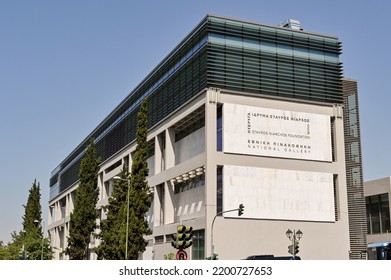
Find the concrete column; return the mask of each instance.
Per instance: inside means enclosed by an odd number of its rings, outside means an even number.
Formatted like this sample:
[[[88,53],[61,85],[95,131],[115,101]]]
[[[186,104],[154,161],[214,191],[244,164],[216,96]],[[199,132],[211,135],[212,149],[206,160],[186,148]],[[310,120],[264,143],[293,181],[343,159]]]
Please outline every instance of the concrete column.
[[[161,135],[157,135],[156,137],[155,135],[155,159],[154,163],[155,167],[155,175],[161,173],[162,169],[162,165],[163,147],[163,140]]]
[[[337,106],[335,110],[334,131],[334,137],[335,137],[334,141],[335,145],[334,148],[335,156],[335,160],[339,170],[343,171],[338,174],[338,179],[337,194],[339,199],[338,208],[339,212],[341,215],[341,219],[346,218],[347,220],[347,214],[343,217],[343,213],[348,213],[347,200],[346,177],[345,149],[344,134],[344,127],[342,115],[342,106]]]
[[[174,200],[173,202],[174,194],[174,184],[170,181],[166,181],[164,184],[165,191],[164,202],[164,224],[169,224],[174,223],[175,218],[174,205]]]
[[[215,90],[208,90],[206,96],[207,99],[205,105],[205,146],[206,158],[205,181],[205,223],[206,221],[205,230],[205,255],[210,257],[211,251],[211,227],[213,219],[216,215],[217,203],[217,166],[216,162],[217,144],[217,102],[219,93]]]
[[[168,169],[175,166],[175,130],[172,128],[167,128],[165,132],[165,139],[166,143],[165,148],[165,169]]]
[[[162,203],[160,199],[161,197],[161,191],[162,193],[161,185],[156,185],[158,186],[154,186],[154,193],[153,204],[154,202],[153,209],[153,215],[154,219],[153,224],[154,227],[159,226],[162,224],[161,221],[161,211]]]
[[[57,248],[58,248],[58,249],[55,250],[55,259],[59,259],[59,235],[58,227],[55,227],[53,230],[51,238],[52,238],[52,247]]]
[[[129,173],[131,173],[132,170],[133,158],[134,153],[130,153],[129,155],[129,159],[128,168]]]
[[[71,197],[70,198],[71,194],[70,193],[66,195],[65,200],[65,205],[64,214],[65,218],[67,215],[68,210],[70,213],[70,208],[69,208]]]
[[[341,225],[341,233],[345,233],[346,242],[341,243],[347,246],[343,252],[347,252],[344,258],[349,259],[350,245],[349,238],[349,230],[348,207],[347,187],[346,176],[345,147],[344,140],[344,127],[342,113],[342,106],[338,105],[335,109],[334,137],[335,137],[334,141],[335,145],[334,149],[335,151],[335,164],[337,164],[339,172],[338,171],[337,188],[337,198],[338,218]]]

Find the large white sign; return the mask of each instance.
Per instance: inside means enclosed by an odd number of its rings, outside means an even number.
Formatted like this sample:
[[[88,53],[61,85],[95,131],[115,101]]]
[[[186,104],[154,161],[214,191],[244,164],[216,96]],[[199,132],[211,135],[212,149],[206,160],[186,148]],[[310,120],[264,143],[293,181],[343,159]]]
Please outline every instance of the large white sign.
[[[321,221],[335,221],[334,199],[333,174],[327,173],[300,171],[276,169],[235,166],[225,165],[223,169],[223,211],[238,208],[239,204],[243,203],[245,205],[243,218],[273,219],[290,220]],[[237,212],[228,212],[224,216],[237,217]]]
[[[256,107],[225,103],[223,109],[223,151],[229,153],[234,153],[275,157],[305,159],[323,161],[332,161],[331,144],[331,140],[330,117],[326,115]]]

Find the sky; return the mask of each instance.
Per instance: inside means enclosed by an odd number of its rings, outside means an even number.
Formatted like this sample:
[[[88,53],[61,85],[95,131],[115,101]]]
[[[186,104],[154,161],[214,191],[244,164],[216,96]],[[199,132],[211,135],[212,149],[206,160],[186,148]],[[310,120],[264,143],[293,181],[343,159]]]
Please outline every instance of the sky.
[[[365,181],[391,176],[391,150],[389,146],[391,131],[388,121],[390,117],[391,88],[389,67],[391,60],[389,49],[391,42],[389,16],[391,1],[289,0],[270,1],[258,0],[168,0],[164,1],[100,0],[0,0],[0,209],[0,240],[7,242],[11,240],[11,232],[22,230],[23,205],[27,203],[29,191],[35,179],[40,183],[43,220],[47,220],[50,174],[71,151],[102,121],[207,14],[212,14],[256,22],[276,25],[288,18],[300,20],[303,30],[337,36],[343,44],[342,60],[344,68],[344,76],[358,81],[364,177]]]

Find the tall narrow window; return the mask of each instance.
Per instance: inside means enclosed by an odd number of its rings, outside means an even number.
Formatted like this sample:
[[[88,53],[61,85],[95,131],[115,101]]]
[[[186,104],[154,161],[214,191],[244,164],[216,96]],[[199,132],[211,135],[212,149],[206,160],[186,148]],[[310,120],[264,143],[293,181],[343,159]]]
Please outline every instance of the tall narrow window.
[[[335,217],[335,221],[338,221],[339,219],[339,213],[338,208],[339,210],[338,203],[338,175],[335,175],[334,173],[333,179],[334,197],[334,205]]]
[[[335,131],[334,133],[335,125],[335,118],[333,117],[331,117],[330,121],[331,137],[331,146],[332,160],[334,163],[336,159],[335,152],[336,152],[335,149]]]
[[[204,260],[205,258],[205,230],[203,229],[201,230],[193,231],[193,236],[192,255],[192,260]]]
[[[381,232],[383,233],[387,233],[391,232],[390,225],[390,217],[389,202],[389,198],[388,193],[387,193],[380,195],[380,214]]]
[[[370,199],[370,209],[372,225],[372,232],[373,234],[380,233],[380,226],[379,207],[379,196],[372,196]]]
[[[218,166],[217,169],[217,196],[216,194],[217,200],[217,207],[216,212],[218,213],[222,212],[223,208],[223,168],[222,166]]]
[[[217,110],[217,151],[222,151],[222,106],[220,106]]]
[[[371,223],[370,206],[370,197],[366,197],[365,199],[366,203],[366,208],[367,224],[367,234],[371,234]]]

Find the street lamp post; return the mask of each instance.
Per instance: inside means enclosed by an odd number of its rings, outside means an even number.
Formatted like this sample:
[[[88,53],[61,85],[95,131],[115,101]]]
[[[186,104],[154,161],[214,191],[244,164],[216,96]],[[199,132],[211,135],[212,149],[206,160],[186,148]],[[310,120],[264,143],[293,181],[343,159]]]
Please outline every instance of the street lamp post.
[[[46,222],[42,221],[42,233],[41,248],[41,260],[43,260],[43,256],[44,240],[44,231],[45,223]],[[39,223],[37,224],[41,223],[37,220],[34,220],[34,223]]]
[[[128,240],[129,216],[129,196],[130,184],[130,180],[128,179],[124,179],[118,176],[114,176],[113,179],[118,180],[126,181],[128,185],[127,196],[127,214],[126,227],[126,231],[125,254],[125,260],[129,259],[128,258]]]
[[[298,248],[298,241],[302,238],[303,234],[303,233],[300,229],[296,231],[297,230],[293,230],[293,233],[289,228],[286,233],[287,238],[292,241],[291,249],[292,248],[290,253],[292,254],[295,259],[296,253],[296,248]]]

